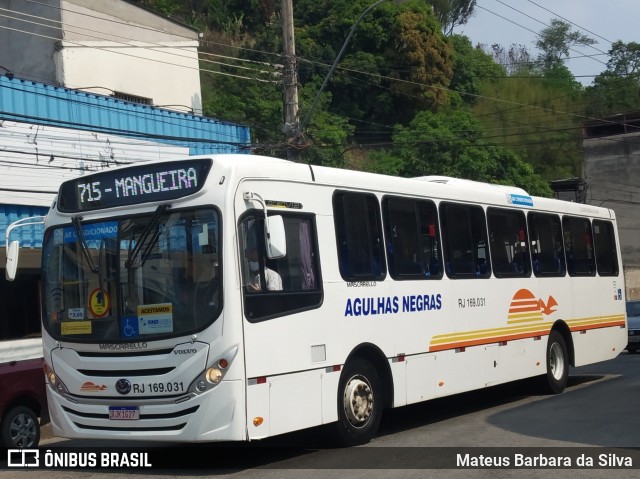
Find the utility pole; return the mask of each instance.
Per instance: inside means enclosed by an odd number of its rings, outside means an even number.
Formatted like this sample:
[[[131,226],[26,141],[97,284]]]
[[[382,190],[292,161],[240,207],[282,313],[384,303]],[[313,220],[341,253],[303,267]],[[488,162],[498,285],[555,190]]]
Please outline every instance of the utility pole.
[[[297,148],[300,132],[300,127],[298,113],[297,67],[295,49],[294,29],[293,18],[293,9],[292,0],[282,0],[283,36],[284,72],[283,78],[284,94],[284,102],[285,121],[283,129],[289,146],[287,150],[287,159],[294,161],[299,161],[299,151]]]

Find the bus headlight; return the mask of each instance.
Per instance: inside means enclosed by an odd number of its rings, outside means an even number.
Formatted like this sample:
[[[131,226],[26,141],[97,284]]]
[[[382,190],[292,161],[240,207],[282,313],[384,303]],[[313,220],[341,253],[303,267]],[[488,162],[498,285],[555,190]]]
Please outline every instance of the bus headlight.
[[[220,382],[223,376],[223,372],[219,369],[215,368],[211,368],[206,371],[205,376],[207,381],[212,384],[216,385]]]
[[[69,392],[67,388],[64,384],[59,378],[53,369],[44,361],[43,368],[46,380],[50,385],[54,391],[63,396],[66,396]]]
[[[203,393],[219,384],[223,379],[227,372],[237,352],[237,347],[234,347],[230,350],[219,357],[203,372],[192,382],[189,388],[189,392],[199,394]]]

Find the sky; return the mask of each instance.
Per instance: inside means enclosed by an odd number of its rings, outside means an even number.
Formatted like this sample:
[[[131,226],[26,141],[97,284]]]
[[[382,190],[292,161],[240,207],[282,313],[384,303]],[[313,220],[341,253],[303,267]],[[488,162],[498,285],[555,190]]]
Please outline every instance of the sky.
[[[599,43],[590,46],[575,46],[570,52],[571,58],[589,54],[590,58],[572,58],[566,64],[578,81],[585,85],[590,85],[596,75],[605,70],[608,56],[602,53],[608,53],[612,42],[620,40],[624,42],[640,42],[640,29],[637,24],[640,17],[640,0],[477,0],[475,12],[472,18],[466,24],[455,28],[454,33],[463,34],[469,37],[473,45],[480,43],[491,45],[497,43],[507,48],[513,44],[524,45],[534,57],[539,53],[535,46],[537,34],[550,24],[551,19],[556,18],[570,23],[572,30],[576,30],[594,39]]]

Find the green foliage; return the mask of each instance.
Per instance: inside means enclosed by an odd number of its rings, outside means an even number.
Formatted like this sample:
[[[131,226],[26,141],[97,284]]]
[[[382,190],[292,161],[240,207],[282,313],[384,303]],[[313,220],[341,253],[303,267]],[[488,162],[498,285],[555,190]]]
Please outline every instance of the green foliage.
[[[382,3],[361,17],[372,3],[367,0],[341,1],[300,0],[295,3],[296,51],[301,58],[314,58],[314,63],[300,62],[299,79],[302,84],[320,85],[343,47],[344,54],[335,72],[328,82],[327,91],[330,101],[325,103],[329,112],[349,118],[355,127],[355,141],[368,143],[373,135],[377,141],[382,140],[377,129],[367,126],[373,124],[392,125],[396,123],[407,123],[421,109],[436,109],[447,103],[447,87],[452,74],[451,48],[429,6],[422,1],[414,0],[400,5],[390,2]],[[312,123],[317,112],[308,110],[310,104],[302,98],[301,103],[301,117],[309,115]],[[359,17],[360,20],[349,43],[344,43]]]
[[[547,184],[531,167],[510,150],[490,143],[483,139],[484,133],[479,123],[469,111],[458,109],[435,113],[426,111],[419,113],[408,127],[398,126],[394,137],[394,153],[372,155],[373,161],[369,167],[370,171],[399,174],[408,177],[430,175],[443,175],[499,184],[513,185],[521,187],[533,194],[541,196],[550,196],[551,192]]]
[[[437,18],[441,24],[443,31],[446,35],[450,35],[456,26],[465,24],[473,14],[476,4],[476,0],[427,0],[433,7]]]
[[[279,87],[273,83],[240,82],[233,77],[215,75],[213,79],[209,79],[207,93],[203,106],[204,114],[209,117],[225,119],[227,121],[251,126],[251,133],[252,141],[261,152],[281,156],[284,148],[282,144],[282,95]]]
[[[571,27],[569,23],[563,21],[556,18],[551,20],[551,25],[540,32],[536,45],[542,52],[539,59],[545,70],[558,65],[562,64],[564,58],[568,57],[569,53],[573,46],[580,45],[588,46],[597,43],[594,39],[577,31],[571,31]]]
[[[563,65],[551,67],[548,73],[550,77],[522,74],[484,83],[483,94],[474,107],[474,111],[492,141],[516,152],[532,166],[537,173],[547,180],[560,179],[579,175],[581,160],[581,136],[580,123],[584,118],[581,108],[581,87],[567,71]]]
[[[640,44],[635,42],[626,43],[619,41],[614,43],[609,52],[610,58],[607,64],[607,69],[595,78],[593,85],[587,89],[588,115],[602,117],[637,110],[640,106]]]
[[[474,48],[468,37],[460,35],[452,35],[450,39],[453,47],[453,76],[451,81],[450,88],[455,96],[454,104],[464,103],[470,105],[476,103],[478,95],[482,93],[482,83],[495,81],[506,76],[504,68],[493,61],[492,57],[480,48]],[[451,91],[449,97],[453,97]]]
[[[149,8],[156,11],[161,14],[167,16],[171,16],[176,13],[180,11],[184,6],[184,2],[177,0],[139,0],[135,3],[138,3],[142,6]]]
[[[224,61],[202,63],[202,89],[205,115],[250,126],[255,151],[283,157],[291,144],[300,149],[302,161],[318,164],[359,168],[407,176],[438,173],[486,181],[514,183],[540,195],[549,193],[544,181],[580,175],[581,123],[587,114],[595,117],[639,108],[640,44],[616,42],[612,46],[611,61],[586,92],[562,63],[575,45],[596,43],[558,19],[541,32],[537,46],[543,51],[536,63],[523,45],[474,47],[468,37],[443,34],[466,21],[476,4],[475,0],[409,0],[405,2],[384,2],[369,10],[373,0],[294,0],[294,15],[300,119],[310,119],[301,137],[291,140],[284,134],[283,81],[281,64],[283,45],[279,0],[137,0],[140,4],[204,29],[205,41],[200,51],[225,56]],[[344,55],[322,94],[317,95],[329,69],[344,45]],[[353,37],[344,43],[352,28]]]

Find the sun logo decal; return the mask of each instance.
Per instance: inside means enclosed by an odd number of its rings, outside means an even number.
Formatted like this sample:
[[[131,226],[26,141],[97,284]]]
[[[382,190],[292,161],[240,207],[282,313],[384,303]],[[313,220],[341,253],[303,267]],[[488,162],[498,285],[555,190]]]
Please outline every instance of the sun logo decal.
[[[536,297],[532,292],[526,289],[520,289],[514,295],[509,307],[508,324],[513,324],[533,322],[543,320],[543,315],[549,315],[555,312],[558,305],[555,299],[551,296],[545,301]]]

